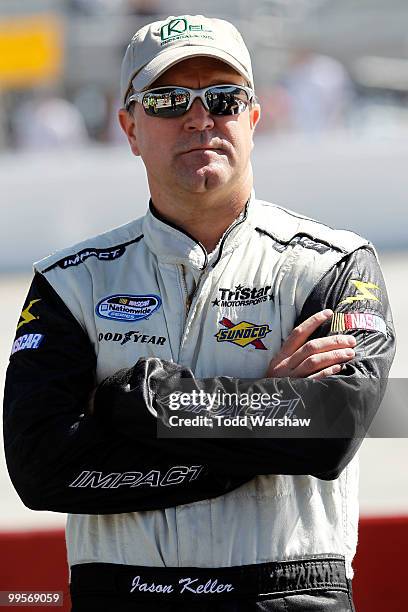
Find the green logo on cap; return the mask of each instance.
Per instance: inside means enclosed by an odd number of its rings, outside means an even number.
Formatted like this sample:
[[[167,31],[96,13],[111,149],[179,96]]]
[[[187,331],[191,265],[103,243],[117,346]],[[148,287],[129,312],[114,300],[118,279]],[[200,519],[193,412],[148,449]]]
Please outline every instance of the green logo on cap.
[[[186,19],[182,18],[177,18],[162,26],[161,31],[161,39],[164,41],[176,36],[180,36],[186,32],[211,32],[212,30],[205,28],[205,26],[201,24],[197,25],[189,25]]]

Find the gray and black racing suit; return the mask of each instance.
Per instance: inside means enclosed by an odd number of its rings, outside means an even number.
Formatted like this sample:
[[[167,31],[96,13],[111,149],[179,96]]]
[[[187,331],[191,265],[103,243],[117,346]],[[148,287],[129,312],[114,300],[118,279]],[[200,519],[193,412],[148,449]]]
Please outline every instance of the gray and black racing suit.
[[[6,379],[4,425],[6,457],[11,480],[24,503],[32,509],[68,512],[67,545],[70,570],[120,567],[130,571],[134,582],[134,568],[172,569],[199,568],[203,572],[268,564],[312,564],[327,563],[333,572],[339,562],[347,582],[353,577],[352,563],[357,541],[358,507],[358,449],[367,423],[380,404],[395,348],[394,330],[383,277],[372,245],[352,232],[335,230],[282,208],[256,199],[253,194],[241,216],[226,232],[211,255],[199,242],[159,216],[153,204],[142,218],[53,255],[35,265],[35,274],[19,322]],[[164,380],[167,392],[179,391],[185,380],[206,379],[207,389],[249,390],[309,397],[305,412],[321,425],[317,436],[171,439],[156,436],[157,396]],[[357,340],[356,355],[333,380],[336,389],[304,379],[264,379],[268,364],[295,326],[323,308],[331,308],[335,314],[313,337],[339,333],[353,334]],[[340,413],[347,426],[344,436],[330,433]],[[201,592],[192,594],[196,599],[228,595]],[[134,597],[142,590],[123,580]],[[328,579],[312,588],[330,587]]]

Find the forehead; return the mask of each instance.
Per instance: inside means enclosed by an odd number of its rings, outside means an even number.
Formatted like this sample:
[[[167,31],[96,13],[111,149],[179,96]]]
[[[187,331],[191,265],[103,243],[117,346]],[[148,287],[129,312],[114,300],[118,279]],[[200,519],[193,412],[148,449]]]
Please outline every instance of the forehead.
[[[224,62],[215,58],[203,56],[199,56],[183,60],[167,70],[148,87],[154,87],[168,84],[172,84],[176,85],[184,79],[198,78],[216,82],[230,82],[245,85],[245,79],[233,68]]]

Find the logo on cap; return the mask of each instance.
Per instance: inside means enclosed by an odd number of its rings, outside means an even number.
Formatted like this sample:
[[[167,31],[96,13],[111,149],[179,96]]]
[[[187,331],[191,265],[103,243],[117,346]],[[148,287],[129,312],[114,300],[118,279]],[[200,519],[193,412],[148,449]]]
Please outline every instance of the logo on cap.
[[[178,18],[172,20],[163,26],[161,28],[161,39],[164,40],[180,35],[187,31],[196,32],[209,32],[213,31],[202,24],[196,25],[189,24],[185,18]]]

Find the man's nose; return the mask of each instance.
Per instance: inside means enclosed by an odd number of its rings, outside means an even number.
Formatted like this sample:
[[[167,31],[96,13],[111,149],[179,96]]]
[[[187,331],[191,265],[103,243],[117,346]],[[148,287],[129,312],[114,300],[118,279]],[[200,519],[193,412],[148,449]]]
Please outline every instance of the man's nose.
[[[205,108],[201,100],[197,98],[193,103],[191,107],[185,116],[185,122],[184,126],[186,130],[191,131],[198,130],[202,131],[203,130],[212,129],[214,125],[214,121],[211,115]]]

